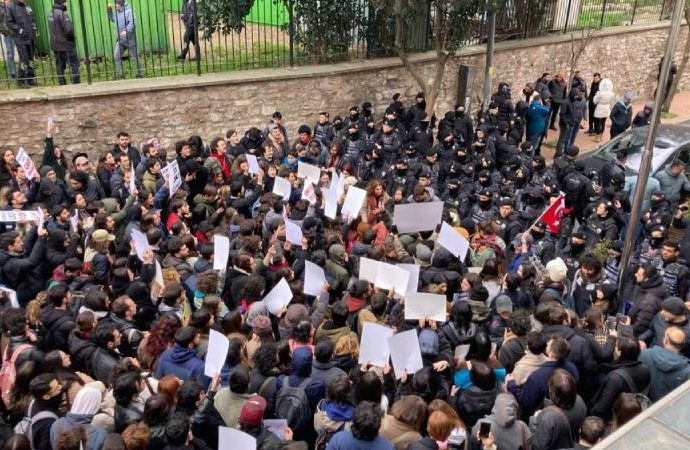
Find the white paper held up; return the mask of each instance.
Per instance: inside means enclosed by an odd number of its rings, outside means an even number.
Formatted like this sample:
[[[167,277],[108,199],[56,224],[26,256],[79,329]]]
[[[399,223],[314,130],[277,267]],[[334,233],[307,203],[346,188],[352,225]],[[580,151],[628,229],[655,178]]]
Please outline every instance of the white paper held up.
[[[297,176],[300,178],[304,178],[314,184],[318,184],[321,175],[321,171],[319,167],[299,161],[298,164],[298,169]]]
[[[219,374],[222,368],[225,363],[229,347],[229,339],[224,335],[212,329],[209,334],[208,348],[205,360],[204,374],[209,377],[213,378],[217,374]]]
[[[328,217],[332,219],[336,218],[338,204],[337,203],[338,199],[337,190],[331,187],[322,191],[323,193],[325,205],[324,208],[324,214]]]
[[[317,297],[320,295],[323,285],[326,280],[323,268],[309,261],[305,261],[304,280],[303,293]]]
[[[416,264],[397,264],[397,266],[406,270],[410,274],[408,282],[406,291],[398,294],[404,295],[411,292],[417,292],[418,288],[420,271],[420,266]]]
[[[400,379],[405,371],[411,376],[423,367],[422,358],[416,329],[412,329],[404,332],[393,335],[388,338],[388,342],[390,350],[390,355],[396,379]]]
[[[425,318],[425,317],[438,322],[446,322],[446,297],[442,295],[427,293],[408,293],[405,298],[404,309],[404,314],[405,320],[417,320]]]
[[[246,157],[249,168],[249,173],[253,174],[257,174],[261,169],[256,156],[248,153],[245,155]]]
[[[393,330],[388,327],[370,322],[364,322],[360,346],[359,363],[363,364],[367,362],[374,366],[382,367],[389,363],[390,351],[388,343],[388,338],[393,335]]]
[[[379,262],[376,278],[374,283],[376,287],[388,290],[392,288],[403,296],[405,294],[407,289],[410,273],[403,268],[387,263]]]
[[[228,237],[220,235],[213,235],[214,250],[213,269],[222,271],[226,270],[229,256],[230,246],[230,242]]]
[[[437,225],[441,222],[444,202],[440,201],[439,202],[417,203],[395,205],[394,211],[393,224],[396,226],[399,233],[408,233],[422,231],[430,231],[435,229]]]
[[[302,242],[303,234],[300,226],[289,220],[285,220],[286,234],[286,240],[294,245],[301,246]]]
[[[286,280],[283,277],[270,292],[264,297],[263,301],[268,311],[275,315],[276,315],[289,304],[293,296],[292,292]]]
[[[367,281],[371,283],[375,283],[378,272],[379,261],[378,261],[364,257],[359,258],[359,279]]]
[[[363,205],[367,194],[365,190],[358,188],[354,186],[350,186],[347,191],[347,193],[340,213],[344,216],[349,214],[353,219],[358,217],[361,209]]]
[[[218,428],[218,450],[256,450],[257,447],[256,442],[256,438],[237,429],[220,426]]]
[[[276,176],[274,180],[274,186],[272,192],[280,196],[285,200],[289,200],[291,193],[292,188],[291,184],[287,179],[280,177]]]
[[[135,246],[135,251],[139,259],[143,261],[143,256],[144,252],[150,248],[147,237],[139,230],[131,230],[131,237],[134,242]]]
[[[135,185],[136,177],[136,176],[134,168],[134,164],[132,164],[130,169],[130,173],[129,190],[130,195],[133,195],[133,193],[136,189],[136,183]]]
[[[469,249],[469,241],[466,239],[451,226],[447,223],[443,222],[441,229],[439,233],[437,242],[455,256],[461,261],[463,262]]]

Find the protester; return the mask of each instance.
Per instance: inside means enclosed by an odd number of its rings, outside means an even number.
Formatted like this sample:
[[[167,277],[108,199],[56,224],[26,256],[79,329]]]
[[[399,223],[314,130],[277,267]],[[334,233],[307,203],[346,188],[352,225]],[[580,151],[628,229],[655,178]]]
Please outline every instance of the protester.
[[[604,76],[589,98],[579,77],[569,91],[561,73],[550,83],[545,75],[535,85],[530,104],[512,101],[510,85],[502,82],[487,112],[475,120],[459,105],[437,122],[426,113],[422,92],[408,108],[399,94],[377,118],[367,101],[334,118],[320,110],[316,123],[299,124],[292,142],[280,111],[272,114],[268,125],[205,137],[181,137],[171,160],[155,140],[146,140],[141,153],[126,130],[118,132],[94,171],[85,152],[76,154],[68,165],[53,126],[47,126],[43,166],[31,180],[9,149],[0,163],[0,188],[5,190],[0,239],[0,323],[3,334],[0,386],[3,418],[10,427],[34,417],[33,431],[19,429],[10,440],[45,450],[75,448],[218,449],[218,426],[254,437],[259,448],[373,449],[544,449],[592,447],[606,434],[597,416],[620,427],[650,401],[656,401],[690,378],[690,272],[684,250],[690,240],[683,218],[688,191],[682,165],[671,163],[657,173],[639,224],[630,224],[628,198],[634,182],[626,175],[632,152],[612,151],[612,160],[594,168],[586,167],[574,141],[588,101],[595,103],[593,132],[602,134],[605,116],[612,115],[614,133],[629,127],[629,96],[606,112],[614,91]],[[551,164],[538,151],[552,115],[561,115],[562,154]],[[625,228],[639,225],[630,267],[621,267]],[[131,7],[118,0],[111,17],[132,20]],[[412,339],[403,349],[394,345],[400,338]]]

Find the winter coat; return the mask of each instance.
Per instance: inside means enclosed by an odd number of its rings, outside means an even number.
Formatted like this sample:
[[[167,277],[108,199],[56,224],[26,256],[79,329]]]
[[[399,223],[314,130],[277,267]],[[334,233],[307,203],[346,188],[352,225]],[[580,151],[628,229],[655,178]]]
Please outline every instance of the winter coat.
[[[428,436],[425,436],[419,440],[410,444],[407,448],[407,450],[436,450],[440,448],[437,443],[433,439]]]
[[[50,438],[53,448],[56,448],[57,440],[59,433],[69,431],[78,427],[83,427],[87,433],[87,440],[88,446],[84,446],[84,450],[100,450],[108,434],[105,429],[90,425],[93,416],[69,413],[66,416],[58,419],[52,425],[50,431]]]
[[[547,125],[547,121],[551,111],[549,107],[544,105],[540,102],[532,101],[527,112],[526,131],[527,136],[542,134],[546,129]]]
[[[561,103],[565,100],[566,96],[566,92],[567,84],[564,80],[560,83],[553,79],[547,83],[549,91],[550,96],[552,103]]]
[[[565,338],[570,345],[571,350],[567,359],[575,365],[581,378],[581,383],[586,383],[597,370],[597,365],[586,339],[571,328],[563,325],[550,325],[542,329],[542,333],[549,339],[555,336],[559,336]]]
[[[456,410],[466,426],[471,427],[481,418],[491,413],[492,408],[499,392],[498,388],[486,391],[476,386],[472,386],[467,389],[461,391],[456,396],[451,398],[451,404]]]
[[[650,371],[647,366],[638,361],[615,361],[611,366],[611,372],[607,375],[605,380],[594,399],[594,403],[590,410],[590,414],[606,419],[610,419],[613,404],[621,393],[643,393],[650,386]],[[625,372],[634,383],[634,387],[629,385],[625,378],[620,373]]]
[[[333,434],[339,431],[350,429],[354,415],[355,406],[348,404],[342,404],[333,402],[326,400],[321,400],[317,406],[317,410],[314,416],[314,429],[318,435],[329,433]]]
[[[497,448],[503,450],[517,450],[521,449],[526,450],[523,444],[527,444],[527,449],[532,439],[532,435],[530,430],[526,423],[518,419],[518,403],[513,395],[506,393],[501,393],[497,397],[490,415],[481,418],[474,426],[471,431],[470,436],[475,437],[478,433],[482,422],[486,422],[491,424],[491,433],[493,434]],[[470,442],[475,443],[476,439],[471,439]]]
[[[561,124],[566,124],[569,126],[578,126],[585,117],[587,104],[585,99],[577,100],[575,96],[571,93],[568,98],[564,101],[559,115]]]
[[[298,347],[293,353],[290,375],[287,377],[282,376],[277,378],[276,385],[276,398],[282,387],[284,382],[287,381],[291,387],[298,387],[306,379],[311,377],[312,361],[311,350],[307,347]],[[326,385],[322,380],[312,379],[305,387],[305,392],[309,400],[311,411],[315,412],[319,401],[324,397]]]
[[[530,425],[533,435],[531,450],[552,450],[572,447],[575,443],[582,423],[587,415],[587,409],[584,402],[580,396],[578,396],[572,408],[566,409],[559,408],[560,412],[556,411],[557,406],[551,406],[544,408],[538,416],[534,417],[530,420]]]
[[[135,16],[129,3],[124,3],[120,10],[108,8],[108,20],[115,23],[116,39],[118,41],[134,40],[135,24]],[[120,37],[123,31],[127,33],[124,38]]]
[[[327,387],[333,379],[343,376],[348,376],[345,372],[339,368],[334,366],[333,362],[323,363],[319,362],[314,359],[312,366],[312,373],[311,377],[316,380],[322,380]]]
[[[667,297],[667,289],[660,274],[657,274],[638,285],[635,285],[634,292],[632,299],[634,299],[632,308],[629,313],[630,320],[633,327],[633,332],[636,337],[642,335],[649,327],[654,317],[661,309],[661,302]]]
[[[665,169],[655,174],[654,176],[659,182],[661,191],[665,194],[667,199],[672,205],[676,205],[680,201],[681,192],[685,193],[690,192],[690,182],[683,171],[679,175],[675,176],[670,173],[670,166]]]
[[[331,438],[326,448],[328,450],[394,450],[393,446],[389,441],[379,435],[373,441],[366,441],[355,438],[351,431],[345,430],[337,433]]]
[[[214,406],[223,419],[227,427],[236,428],[240,425],[238,421],[242,407],[252,395],[251,393],[240,394],[232,392],[229,388],[221,388],[214,397]]]
[[[548,382],[553,373],[558,369],[563,369],[570,373],[577,382],[579,379],[579,373],[574,364],[568,361],[561,363],[554,361],[546,361],[542,366],[530,374],[525,383],[519,387],[513,379],[507,383],[507,388],[510,393],[514,395],[519,403],[524,409],[525,416],[529,415],[541,406],[548,393]]]
[[[176,344],[171,348],[165,350],[162,355],[156,371],[156,378],[159,379],[166,375],[173,374],[182,380],[193,379],[203,386],[207,386],[211,380],[204,375],[204,361],[198,358],[196,354],[196,350],[192,348],[183,348]]]
[[[396,450],[406,450],[409,445],[421,439],[422,437],[418,430],[415,430],[406,424],[398,420],[393,415],[386,415],[383,419],[379,434],[390,441],[394,445]]]
[[[56,52],[61,51],[74,51],[76,47],[73,26],[70,18],[67,12],[67,8],[64,4],[54,3],[51,13],[47,17],[50,36],[51,49]]]
[[[64,309],[60,309],[50,305],[42,310],[40,314],[40,320],[43,325],[45,336],[49,339],[51,350],[57,349],[68,352],[68,339],[69,335],[75,326],[75,318],[71,311]]]
[[[101,348],[96,348],[92,355],[90,362],[90,369],[89,374],[92,374],[99,381],[103,382],[106,386],[110,386],[111,380],[110,380],[113,370],[120,359],[120,354]]]
[[[76,330],[72,330],[68,337],[68,350],[72,364],[72,368],[76,371],[89,371],[91,366],[91,359],[97,347],[91,339],[83,339],[76,334]]]
[[[176,257],[171,254],[167,254],[162,263],[162,268],[167,268],[171,267],[175,269],[178,273],[182,281],[184,281],[191,276],[194,272],[192,266],[186,261],[180,258]]]
[[[610,116],[612,107],[615,102],[615,94],[613,91],[613,84],[611,80],[606,78],[600,82],[598,91],[593,98],[593,102],[596,106],[594,112],[594,118],[607,118]]]
[[[626,130],[631,126],[632,118],[632,105],[626,105],[623,100],[618,100],[612,109],[610,116],[612,122],[611,129],[614,135],[622,132]]]
[[[6,250],[0,250],[0,282],[7,287],[16,291],[19,304],[24,305],[34,298],[43,288],[45,283],[45,279],[42,270],[43,266],[40,264],[45,255],[46,245],[46,238],[38,238],[30,254],[26,257],[16,254],[7,252]]]
[[[639,360],[649,368],[651,375],[651,384],[649,393],[649,397],[652,401],[656,401],[672,391],[690,378],[690,362],[686,357],[659,346],[657,346],[641,351]]]
[[[16,0],[5,5],[6,10],[5,14],[5,25],[9,31],[11,36],[17,44],[28,45],[36,41],[37,33],[37,27],[32,8],[25,4],[25,0]]]
[[[655,346],[663,346],[663,338],[666,331],[671,326],[680,328],[684,333],[686,337],[686,343],[683,349],[683,353],[687,356],[690,352],[690,321],[687,313],[685,318],[682,322],[668,323],[659,312],[657,314],[652,321],[648,330],[641,334],[638,339],[647,343],[648,348]]]

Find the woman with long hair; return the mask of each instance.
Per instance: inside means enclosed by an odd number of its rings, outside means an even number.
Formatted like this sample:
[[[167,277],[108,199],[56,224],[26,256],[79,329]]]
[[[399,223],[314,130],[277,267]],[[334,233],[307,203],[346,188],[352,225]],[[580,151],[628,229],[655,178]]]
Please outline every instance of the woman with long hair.
[[[9,186],[15,175],[17,167],[17,164],[13,150],[9,149],[5,149],[2,154],[2,158],[0,161],[0,187]]]
[[[155,320],[151,326],[149,335],[140,343],[137,358],[143,367],[155,371],[159,358],[166,349],[172,347],[174,340],[174,336],[180,326],[178,320],[171,316],[164,315]]]
[[[367,194],[364,206],[363,207],[361,216],[365,222],[372,226],[382,221],[385,210],[385,206],[390,198],[388,195],[382,182],[378,180],[371,180],[367,186],[366,190]]]
[[[83,373],[74,371],[71,366],[71,360],[69,355],[62,351],[58,350],[54,350],[45,355],[43,370],[46,373],[53,373],[59,382],[65,388],[65,399],[66,405],[61,405],[61,410],[64,406],[64,411],[68,410],[73,403],[78,393],[85,385],[94,381],[91,377]]]

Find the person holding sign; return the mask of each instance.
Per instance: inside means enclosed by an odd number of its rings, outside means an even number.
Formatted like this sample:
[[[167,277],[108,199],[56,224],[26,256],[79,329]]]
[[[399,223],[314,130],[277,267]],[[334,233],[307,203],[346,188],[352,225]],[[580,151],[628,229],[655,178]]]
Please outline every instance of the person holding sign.
[[[375,225],[382,221],[385,213],[385,205],[389,202],[390,198],[385,189],[384,184],[377,180],[372,180],[367,186],[367,194],[364,205],[362,209],[362,219],[371,226]]]
[[[19,304],[24,306],[38,294],[44,286],[41,261],[45,258],[46,248],[46,241],[48,233],[44,227],[37,230],[38,237],[28,257],[21,257],[24,253],[24,239],[16,232],[8,232],[0,235],[0,277],[7,287],[16,291]]]

